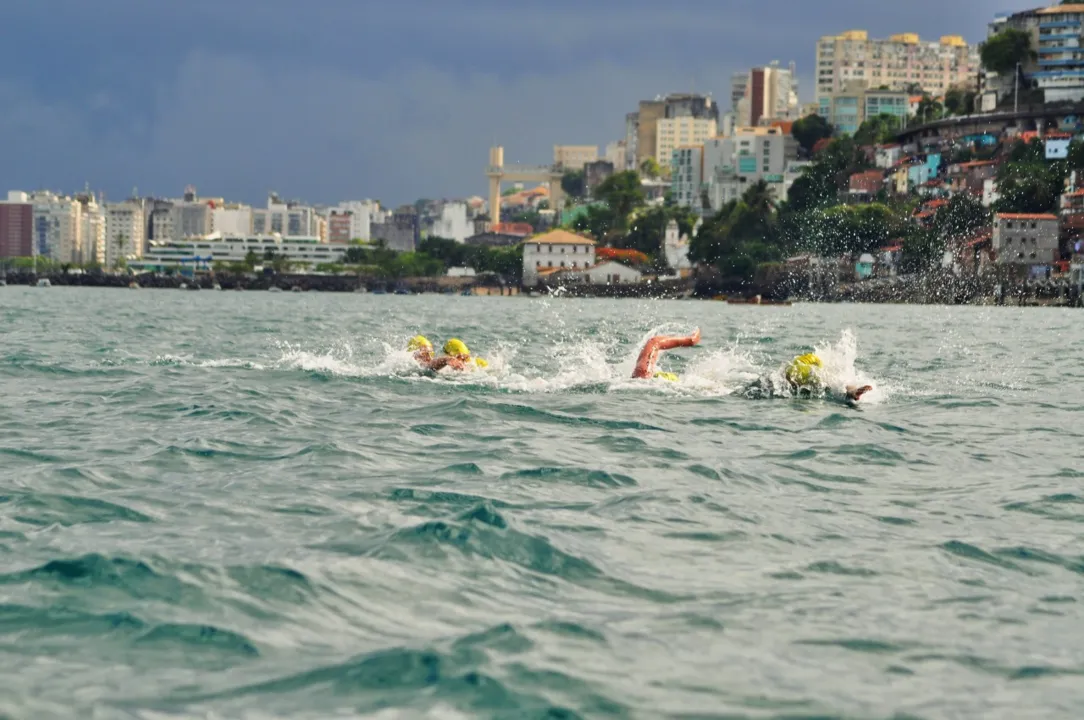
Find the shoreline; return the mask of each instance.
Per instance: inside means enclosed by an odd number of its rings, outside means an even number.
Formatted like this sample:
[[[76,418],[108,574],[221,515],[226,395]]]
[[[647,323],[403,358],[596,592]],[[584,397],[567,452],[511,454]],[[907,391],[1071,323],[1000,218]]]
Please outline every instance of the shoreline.
[[[137,289],[322,292],[389,294],[455,294],[475,296],[697,300],[744,306],[777,307],[800,303],[891,305],[950,305],[1084,308],[1084,295],[1065,285],[1026,282],[999,285],[994,278],[958,278],[940,275],[872,280],[838,284],[825,288],[796,287],[791,283],[767,287],[753,287],[730,292],[714,283],[697,282],[692,279],[621,285],[586,285],[522,287],[514,284],[476,284],[473,278],[406,278],[395,280],[352,275],[289,274],[238,276],[232,275],[170,276],[150,274],[132,275],[7,272],[6,285],[36,286],[41,279],[56,287],[95,287]]]

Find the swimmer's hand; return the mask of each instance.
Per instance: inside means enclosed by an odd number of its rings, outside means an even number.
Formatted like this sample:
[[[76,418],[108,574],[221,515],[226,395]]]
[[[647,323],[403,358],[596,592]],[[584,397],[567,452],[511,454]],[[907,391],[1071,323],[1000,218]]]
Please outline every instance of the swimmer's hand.
[[[863,395],[872,390],[872,386],[868,385],[859,387],[852,385],[846,388],[847,398],[853,401],[858,401]]]
[[[693,345],[699,344],[701,337],[701,332],[699,328],[696,328],[693,333],[689,337]]]

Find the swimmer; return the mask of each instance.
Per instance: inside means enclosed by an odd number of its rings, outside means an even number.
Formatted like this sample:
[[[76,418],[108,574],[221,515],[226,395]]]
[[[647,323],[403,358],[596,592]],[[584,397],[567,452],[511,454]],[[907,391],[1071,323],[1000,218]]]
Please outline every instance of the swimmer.
[[[424,336],[418,335],[409,340],[407,346],[407,351],[412,353],[415,360],[421,364],[428,365],[433,359],[433,347],[430,341]]]
[[[455,337],[448,340],[442,348],[444,355],[431,362],[430,367],[438,370],[442,367],[448,366],[461,370],[475,367],[482,368],[488,367],[488,363],[484,359],[472,356],[465,343]],[[444,362],[440,367],[433,367],[434,364]]]
[[[686,337],[664,336],[656,336],[649,339],[645,344],[636,362],[632,377],[640,379],[657,378],[676,381],[677,377],[674,373],[656,372],[655,367],[660,352],[674,348],[695,346],[699,343],[701,335],[698,327],[692,334]]]
[[[435,372],[447,367],[457,370],[463,370],[475,367],[484,368],[489,365],[483,358],[472,358],[468,348],[460,339],[450,339],[443,347],[443,355],[439,357],[434,356],[432,343],[425,336],[418,335],[408,341],[407,350],[413,353],[414,360],[427,369]]]
[[[813,394],[824,387],[819,374],[819,368],[823,368],[823,361],[814,353],[809,353],[794,358],[786,367],[785,376],[787,381],[795,395]],[[856,402],[865,394],[873,389],[871,385],[860,386],[851,384],[846,386],[845,391],[846,396],[849,401]]]

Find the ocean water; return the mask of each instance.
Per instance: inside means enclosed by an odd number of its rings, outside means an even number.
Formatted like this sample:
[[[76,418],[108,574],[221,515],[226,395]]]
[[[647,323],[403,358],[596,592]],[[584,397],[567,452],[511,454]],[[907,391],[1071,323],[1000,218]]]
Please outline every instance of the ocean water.
[[[1072,718],[1084,707],[1084,313],[1057,309],[820,305],[740,307],[723,303],[0,287],[0,718]],[[870,381],[875,388],[857,408],[825,398],[750,399],[741,388],[816,346],[832,385]],[[459,378],[420,376],[402,347],[419,331],[437,342],[457,335],[491,365]],[[665,353],[659,367],[680,373],[680,382],[627,380],[639,344],[653,332],[686,332],[701,327],[702,345]]]

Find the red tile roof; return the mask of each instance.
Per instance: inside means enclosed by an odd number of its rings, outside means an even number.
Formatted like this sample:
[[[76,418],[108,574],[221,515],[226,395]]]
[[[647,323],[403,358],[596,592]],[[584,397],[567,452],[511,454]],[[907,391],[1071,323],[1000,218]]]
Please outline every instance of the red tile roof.
[[[1048,213],[1042,214],[1016,213],[998,213],[994,216],[999,219],[1020,220],[1056,220],[1058,219],[1057,215]]]

